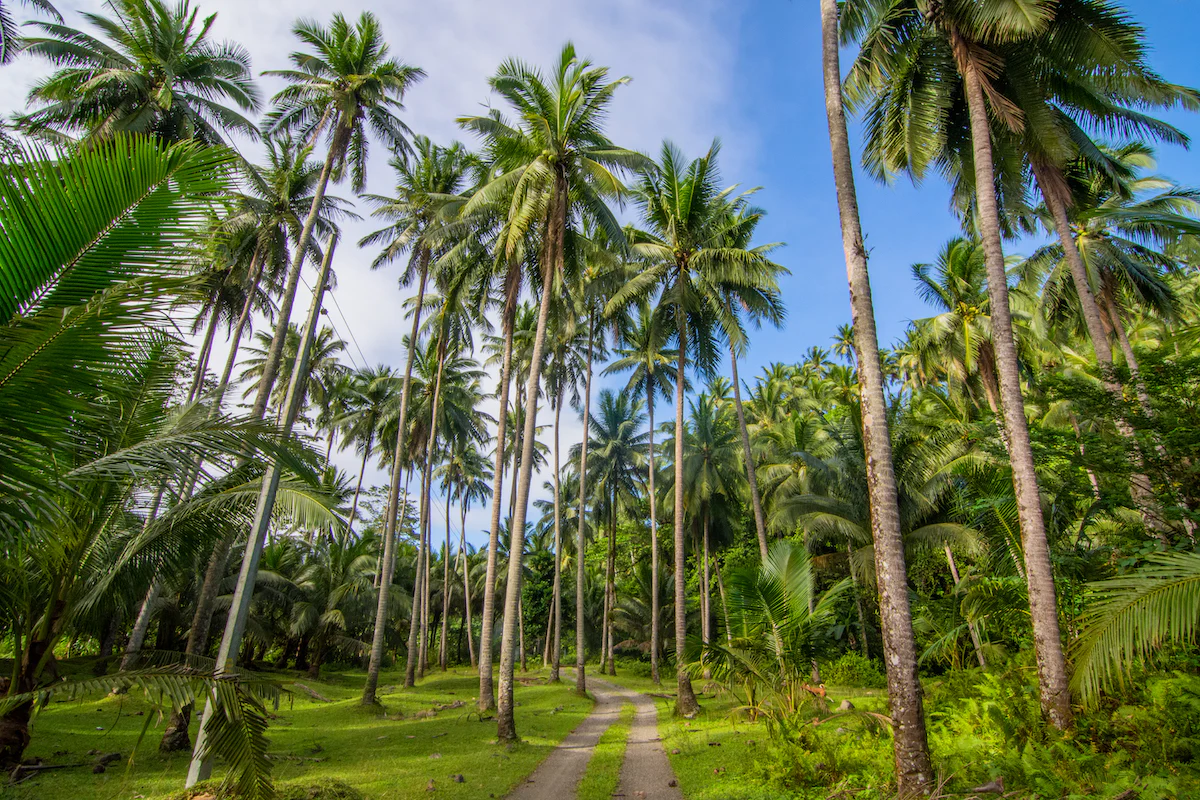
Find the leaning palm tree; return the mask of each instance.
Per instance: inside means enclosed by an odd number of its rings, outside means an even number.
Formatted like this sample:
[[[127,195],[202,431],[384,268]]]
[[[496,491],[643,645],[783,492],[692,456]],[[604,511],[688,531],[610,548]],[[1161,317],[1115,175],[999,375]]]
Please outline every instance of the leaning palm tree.
[[[659,555],[654,450],[654,405],[656,397],[669,398],[671,391],[671,367],[678,354],[667,347],[669,333],[664,327],[662,317],[644,301],[638,304],[637,317],[631,325],[624,326],[621,332],[621,346],[615,348],[617,358],[604,370],[605,374],[631,371],[627,387],[630,392],[644,392],[648,420],[647,455],[647,495],[649,503],[651,540],[650,615],[651,676],[654,683],[660,683],[659,656],[661,638],[659,600]]]
[[[29,95],[30,104],[42,107],[18,118],[18,125],[32,133],[49,136],[82,136],[93,139],[105,139],[122,132],[149,134],[168,142],[195,139],[211,145],[224,141],[227,131],[254,136],[258,130],[244,115],[221,103],[230,101],[243,112],[257,112],[261,100],[251,75],[249,53],[238,44],[213,41],[209,36],[216,14],[201,20],[188,0],[172,7],[162,0],[111,0],[112,17],[86,12],[82,16],[99,31],[98,37],[59,22],[32,22],[45,36],[27,38],[24,51],[48,59],[58,70],[35,84]]]
[[[923,709],[922,692],[917,673],[917,653],[909,600],[884,386],[865,247],[857,199],[841,81],[838,26],[839,7],[836,0],[820,0],[822,43],[822,73],[832,161],[851,303],[851,323],[857,360],[862,409],[862,427],[867,458],[869,496],[880,598],[880,616],[886,657],[889,705],[893,724],[893,745],[899,796],[914,797],[927,791],[934,781]]]
[[[741,347],[744,332],[730,307],[734,304],[758,308],[763,293],[776,291],[774,280],[779,268],[760,253],[729,245],[729,236],[737,228],[739,215],[745,208],[745,197],[732,196],[732,188],[720,190],[716,161],[719,145],[715,142],[706,154],[688,163],[676,147],[667,141],[654,168],[643,173],[633,192],[647,229],[631,233],[631,250],[649,266],[612,295],[607,308],[613,311],[661,289],[658,305],[677,342],[675,448],[675,628],[678,694],[676,712],[690,717],[699,709],[684,663],[686,634],[685,560],[683,460],[684,397],[687,362],[706,374],[714,369],[716,356],[716,330]]]
[[[498,727],[501,740],[517,738],[513,714],[513,659],[517,630],[524,529],[532,474],[540,377],[549,311],[556,281],[562,281],[568,227],[581,216],[592,217],[613,243],[624,243],[623,232],[603,198],[620,194],[621,184],[611,170],[638,165],[644,160],[638,154],[617,147],[603,135],[603,119],[614,92],[628,79],[608,80],[608,71],[576,56],[573,45],[565,45],[549,82],[535,69],[514,60],[503,63],[490,84],[517,111],[521,121],[514,128],[499,113],[463,120],[463,124],[488,138],[500,176],[480,190],[481,203],[492,193],[504,195],[510,186],[512,199],[503,251],[510,256],[535,224],[544,225],[538,265],[542,273],[538,319],[525,396],[524,425],[516,504],[510,529],[512,538],[501,652]]]

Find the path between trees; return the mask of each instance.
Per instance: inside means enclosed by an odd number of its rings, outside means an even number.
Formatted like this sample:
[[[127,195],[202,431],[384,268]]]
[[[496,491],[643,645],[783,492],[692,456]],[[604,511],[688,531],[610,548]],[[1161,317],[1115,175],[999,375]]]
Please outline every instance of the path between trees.
[[[548,756],[529,778],[508,795],[508,800],[566,800],[574,797],[601,735],[618,719],[623,703],[630,702],[635,706],[636,712],[627,742],[627,747],[615,796],[641,800],[682,800],[682,795],[658,734],[656,705],[650,697],[589,676],[589,685],[596,702],[593,712]]]

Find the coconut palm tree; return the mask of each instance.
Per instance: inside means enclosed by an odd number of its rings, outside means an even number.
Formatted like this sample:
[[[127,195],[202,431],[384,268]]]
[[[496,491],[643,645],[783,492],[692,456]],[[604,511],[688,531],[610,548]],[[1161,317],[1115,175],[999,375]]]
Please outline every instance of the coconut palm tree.
[[[880,613],[887,670],[889,706],[893,723],[893,744],[898,788],[901,798],[923,794],[934,780],[925,724],[903,550],[880,353],[865,248],[858,207],[842,89],[839,53],[839,7],[836,0],[820,0],[822,73],[834,179],[851,302],[851,321],[861,394],[863,438],[867,454],[869,496],[880,598]]]
[[[617,525],[621,513],[628,508],[639,495],[640,483],[638,476],[644,467],[644,451],[649,434],[640,431],[646,422],[639,398],[605,389],[598,396],[598,412],[589,419],[589,450],[593,459],[588,469],[588,482],[596,514],[604,516],[608,531],[605,594],[605,632],[607,650],[602,652],[601,665],[607,664],[609,673],[615,675],[613,623],[616,604],[615,562]]]
[[[637,305],[637,316],[630,325],[622,326],[619,345],[614,351],[618,357],[604,370],[605,374],[631,371],[626,390],[644,392],[647,415],[647,497],[649,504],[651,540],[650,611],[651,629],[650,633],[651,677],[656,684],[660,683],[659,656],[661,637],[659,599],[659,556],[656,489],[655,485],[656,469],[654,457],[654,406],[656,397],[669,398],[671,391],[671,368],[678,354],[667,347],[669,333],[663,326],[663,318],[644,301]]]
[[[527,384],[521,458],[510,552],[521,554],[532,471],[540,377],[549,313],[555,282],[562,280],[568,226],[581,217],[591,217],[613,243],[624,243],[624,234],[603,198],[618,195],[622,186],[612,170],[640,165],[645,160],[636,153],[616,147],[603,135],[603,118],[614,92],[628,79],[609,80],[607,70],[577,57],[573,45],[565,45],[548,83],[536,69],[512,60],[505,62],[491,80],[492,87],[518,112],[521,121],[514,128],[499,113],[462,120],[463,125],[485,136],[495,152],[499,176],[478,192],[481,202],[512,187],[512,204],[505,236],[500,246],[510,257],[535,222],[544,225],[538,265],[542,273],[538,320]],[[520,558],[510,560],[501,651],[498,727],[501,740],[514,740],[512,668],[520,590]]]
[[[217,15],[200,19],[188,0],[171,7],[162,0],[114,0],[109,4],[114,16],[83,12],[84,18],[99,31],[97,36],[56,22],[34,21],[32,25],[46,35],[26,39],[23,50],[49,60],[58,70],[33,85],[28,102],[42,108],[17,118],[19,126],[35,134],[107,139],[120,132],[145,133],[168,142],[195,139],[210,145],[223,142],[228,131],[256,137],[257,129],[245,116],[222,103],[230,102],[243,112],[257,112],[261,103],[251,75],[249,53],[238,44],[213,41],[208,35]]]
[[[411,159],[393,159],[391,165],[396,174],[395,197],[375,197],[376,215],[389,221],[389,226],[366,237],[361,244],[383,244],[384,248],[373,264],[378,267],[408,252],[410,257],[401,281],[404,286],[417,279],[417,290],[402,386],[388,496],[389,511],[385,522],[384,559],[385,571],[390,572],[394,561],[395,513],[399,499],[406,449],[403,442],[408,434],[408,420],[413,368],[429,271],[434,257],[442,253],[432,239],[439,218],[454,207],[462,190],[469,162],[461,146],[440,147],[422,136],[414,139],[415,157]],[[379,595],[375,631],[362,701],[365,705],[374,704],[384,645],[384,625],[387,619],[390,581],[383,581]]]
[[[732,189],[720,190],[716,161],[719,145],[716,141],[706,154],[688,163],[676,146],[666,142],[654,169],[643,172],[632,193],[643,215],[646,229],[631,233],[631,250],[649,265],[614,294],[607,307],[613,311],[661,289],[658,304],[677,342],[675,459],[675,628],[678,690],[676,712],[690,717],[699,709],[687,671],[683,669],[686,627],[683,459],[684,393],[687,361],[702,372],[712,372],[716,357],[715,328],[728,340],[741,344],[743,330],[731,309],[735,304],[757,308],[763,292],[773,291],[777,268],[763,254],[730,244],[730,235],[739,225],[739,214],[745,210],[745,197],[732,196]]]
[[[998,2],[988,15],[978,16],[970,5],[938,4],[929,6],[917,0],[893,0],[849,15],[848,36],[862,38],[862,49],[848,79],[849,97],[857,103],[873,97],[872,119],[882,119],[891,101],[907,104],[909,100],[892,91],[896,74],[924,69],[941,80],[929,83],[919,111],[921,138],[910,138],[920,148],[914,152],[886,148],[883,137],[868,137],[869,161],[893,172],[907,170],[919,177],[928,164],[937,162],[959,177],[960,197],[969,198],[984,250],[997,375],[1014,485],[1020,516],[1043,711],[1055,726],[1064,729],[1072,723],[1067,666],[1062,646],[1052,568],[1020,378],[1018,357],[1002,243],[1001,185],[1009,206],[1018,205],[1023,191],[1018,170],[1011,165],[1010,152],[993,145],[993,119],[1012,130],[1020,127],[1021,110],[1005,96],[994,66],[1002,44],[1034,48],[1033,38],[1047,31],[1055,17],[1055,4],[1046,0]],[[903,36],[872,35],[884,28],[904,30]],[[956,91],[965,102],[956,108],[948,101]]]

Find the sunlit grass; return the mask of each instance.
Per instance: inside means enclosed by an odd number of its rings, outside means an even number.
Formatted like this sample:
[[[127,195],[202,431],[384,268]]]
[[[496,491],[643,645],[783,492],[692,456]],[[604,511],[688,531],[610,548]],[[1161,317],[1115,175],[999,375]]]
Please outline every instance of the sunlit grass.
[[[474,673],[464,668],[444,674],[436,671],[414,690],[402,690],[403,672],[385,672],[381,678],[382,711],[359,706],[362,673],[332,673],[317,681],[280,675],[308,686],[332,702],[324,703],[295,688],[282,702],[269,731],[276,782],[329,778],[344,780],[374,800],[426,797],[431,780],[439,797],[468,798],[502,797],[529,774],[591,710],[591,701],[575,696],[571,684],[546,685],[542,673],[518,674],[516,720],[523,742],[512,746],[497,746],[495,720],[481,719],[474,706],[478,683]],[[82,702],[53,703],[36,718],[28,756],[41,758],[48,764],[87,764],[82,767],[51,770],[1,794],[20,800],[113,800],[162,798],[183,788],[189,753],[162,755],[156,749],[163,726],[152,706],[135,691],[128,695]],[[92,774],[90,750],[121,753],[123,758],[102,774]],[[449,706],[461,700],[463,706],[429,713],[437,706]]]

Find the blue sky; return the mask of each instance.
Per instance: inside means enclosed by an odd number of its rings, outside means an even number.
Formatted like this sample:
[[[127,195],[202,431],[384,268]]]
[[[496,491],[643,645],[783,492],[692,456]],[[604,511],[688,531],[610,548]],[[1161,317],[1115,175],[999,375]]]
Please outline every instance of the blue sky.
[[[789,316],[783,329],[755,332],[741,374],[748,379],[772,361],[797,361],[812,344],[827,347],[838,325],[849,320],[848,298],[831,171],[819,67],[819,15],[816,0],[506,0],[497,3],[484,0],[342,0],[336,7],[350,18],[367,9],[377,14],[396,55],[427,70],[428,76],[406,99],[409,126],[442,142],[465,137],[453,120],[477,112],[490,100],[486,80],[505,57],[516,56],[535,64],[549,64],[566,40],[575,40],[580,53],[634,80],[615,95],[609,127],[614,141],[652,153],[669,137],[694,157],[717,135],[723,140],[722,170],[727,182],[764,187],[755,200],[769,212],[760,228],[762,240],[788,243],[776,256],[793,273],[781,285]],[[914,293],[908,265],[932,259],[945,240],[958,232],[945,187],[933,179],[917,189],[906,181],[884,188],[860,174],[858,185],[881,339],[894,342],[908,321],[928,313]],[[373,252],[342,246],[334,263],[339,285],[327,318],[350,344],[347,360],[403,366],[401,339],[408,327],[400,312],[407,290],[396,291],[395,270],[370,271]],[[295,44],[289,29],[298,15],[326,20],[333,9],[322,0],[194,0],[204,14],[217,13],[212,35],[241,42],[250,52],[255,71],[281,68]],[[1154,66],[1171,81],[1200,86],[1194,46],[1200,26],[1200,4],[1192,0],[1127,0],[1124,4],[1146,28]],[[20,110],[30,83],[46,71],[46,65],[26,58],[4,67],[0,84],[0,112]],[[1160,172],[1186,184],[1200,186],[1198,155],[1170,147],[1160,153]],[[84,26],[79,11],[103,12],[102,0],[57,0],[69,24]],[[376,149],[369,171],[369,191],[386,193],[390,183],[385,154]],[[1172,113],[1166,117],[1194,138],[1200,138],[1199,115]],[[480,544],[487,511],[475,508],[468,520],[470,540]],[[337,466],[356,476],[359,458],[350,449],[334,457]],[[564,448],[580,439],[581,421],[564,419]],[[348,225],[343,241],[356,240],[375,227],[368,220]],[[385,482],[386,471],[373,466],[367,472],[367,486]],[[244,140],[235,144],[250,158],[256,158],[257,145]],[[269,98],[279,85],[263,79],[264,96]],[[599,386],[620,386],[621,379],[607,378]],[[1030,246],[1017,244],[1010,252],[1028,252]],[[544,496],[538,476],[534,497]]]
[[[772,361],[794,359],[811,345],[827,346],[838,324],[849,321],[848,296],[832,180],[820,77],[817,3],[788,0],[751,4],[741,26],[736,67],[740,92],[734,112],[746,120],[761,144],[744,181],[764,185],[758,201],[770,214],[761,227],[764,237],[789,243],[777,258],[793,271],[783,286],[790,316],[783,331],[765,330],[756,334],[743,376]],[[915,188],[906,178],[889,187],[876,184],[861,170],[856,174],[864,229],[871,254],[871,277],[881,341],[886,344],[899,337],[908,320],[929,313],[914,292],[908,265],[933,259],[943,242],[960,231],[949,210],[947,186],[935,177]],[[1196,38],[1200,28],[1200,4],[1184,0],[1136,0],[1125,4],[1146,29],[1155,68],[1170,81],[1200,86],[1200,68],[1196,59]],[[1167,146],[1159,154],[1160,172],[1184,184],[1200,185],[1200,153]],[[1200,114],[1177,112],[1163,115],[1195,139],[1200,139]],[[1009,252],[1030,252],[1030,243],[1008,245]],[[851,139],[857,159],[861,137],[852,127]],[[843,70],[853,54],[843,50]]]

